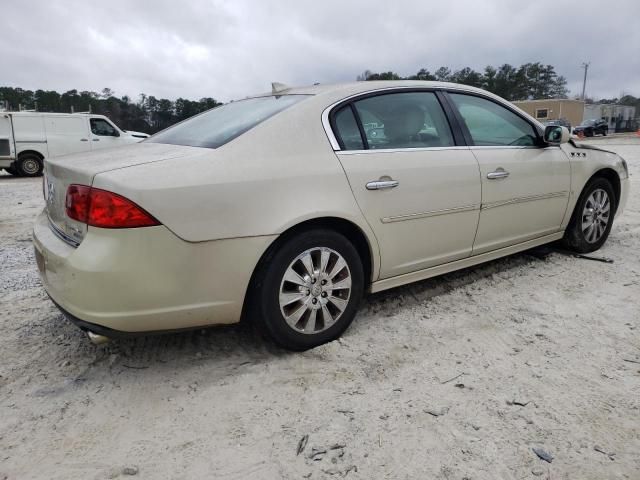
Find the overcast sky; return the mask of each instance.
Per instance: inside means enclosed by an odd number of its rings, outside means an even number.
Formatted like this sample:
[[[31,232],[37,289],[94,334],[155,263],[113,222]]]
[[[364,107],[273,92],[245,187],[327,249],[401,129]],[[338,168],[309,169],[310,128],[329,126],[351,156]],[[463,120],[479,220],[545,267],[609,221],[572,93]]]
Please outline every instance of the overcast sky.
[[[640,0],[615,1],[483,0],[430,1],[376,0],[219,1],[213,0],[130,1],[112,0],[106,2],[80,1],[22,0],[2,2],[0,37],[0,86],[65,90],[73,89],[98,91],[108,86],[119,96],[143,93],[173,99],[180,97],[195,99],[208,96],[224,101],[268,90],[272,80],[294,85],[354,80],[365,69],[413,74],[423,66],[432,72],[442,65],[455,69],[468,66],[481,71],[486,65],[519,64],[538,61],[555,66],[558,73],[566,76],[572,96],[582,90],[582,61],[591,61],[586,94],[597,98],[616,97],[625,92],[640,97]]]

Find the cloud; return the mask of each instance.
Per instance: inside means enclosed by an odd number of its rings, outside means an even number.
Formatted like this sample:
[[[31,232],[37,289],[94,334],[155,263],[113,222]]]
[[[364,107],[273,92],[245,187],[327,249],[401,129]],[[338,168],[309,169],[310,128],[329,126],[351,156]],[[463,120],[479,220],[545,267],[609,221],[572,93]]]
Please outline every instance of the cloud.
[[[424,67],[433,71],[443,65],[456,69],[468,66],[480,71],[487,65],[514,64],[538,61],[555,66],[557,72],[567,77],[572,94],[582,91],[582,61],[591,61],[586,94],[597,97],[615,97],[624,92],[640,96],[640,31],[630,19],[640,18],[640,3],[636,0],[606,2],[586,0],[579,3],[542,0],[526,3],[507,0],[439,2],[396,0],[389,2],[334,0],[261,2],[251,1],[113,1],[100,3],[81,1],[55,2],[24,0],[3,5],[4,26],[0,31],[1,84],[26,88],[98,90],[108,86],[120,95],[149,94],[173,99],[210,96],[224,101],[267,90],[271,81],[299,84],[351,81],[366,68],[374,71],[393,70],[405,76]]]

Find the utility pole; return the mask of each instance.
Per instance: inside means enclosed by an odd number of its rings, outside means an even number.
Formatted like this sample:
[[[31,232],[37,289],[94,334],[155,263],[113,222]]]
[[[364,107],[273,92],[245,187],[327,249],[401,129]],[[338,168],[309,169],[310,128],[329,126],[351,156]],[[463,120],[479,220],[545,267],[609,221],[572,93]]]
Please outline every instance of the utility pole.
[[[582,93],[581,97],[583,102],[585,99],[585,94],[587,75],[588,69],[590,65],[590,62],[585,62],[587,63],[582,63],[581,68],[585,69],[584,70],[584,75]]]

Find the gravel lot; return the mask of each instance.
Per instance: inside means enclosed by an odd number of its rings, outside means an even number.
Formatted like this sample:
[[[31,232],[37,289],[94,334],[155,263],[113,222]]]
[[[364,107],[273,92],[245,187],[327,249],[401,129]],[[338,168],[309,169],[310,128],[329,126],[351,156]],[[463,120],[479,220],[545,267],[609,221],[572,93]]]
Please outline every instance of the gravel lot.
[[[615,222],[609,242],[596,254],[614,259],[613,265],[554,253],[542,258],[525,253],[366,298],[355,321],[343,339],[302,354],[284,352],[256,337],[246,328],[236,327],[115,342],[96,348],[54,308],[39,283],[30,238],[32,222],[42,207],[41,180],[0,176],[0,479],[100,479],[135,476],[142,479],[179,478],[262,479],[290,478],[409,479],[640,479],[640,158],[640,138],[628,136],[589,141],[620,153],[631,164],[632,192],[625,214]],[[553,456],[552,464],[539,459],[531,448],[540,448]]]

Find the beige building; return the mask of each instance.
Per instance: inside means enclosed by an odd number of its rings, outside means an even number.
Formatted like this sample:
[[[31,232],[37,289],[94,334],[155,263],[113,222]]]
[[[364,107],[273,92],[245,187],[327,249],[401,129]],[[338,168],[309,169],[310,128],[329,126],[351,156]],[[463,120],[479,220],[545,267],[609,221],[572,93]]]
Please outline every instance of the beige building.
[[[512,103],[533,117],[542,122],[549,120],[565,119],[573,126],[577,126],[583,121],[585,105],[583,101],[578,100],[560,99],[547,99],[545,100],[536,100],[516,101]]]

